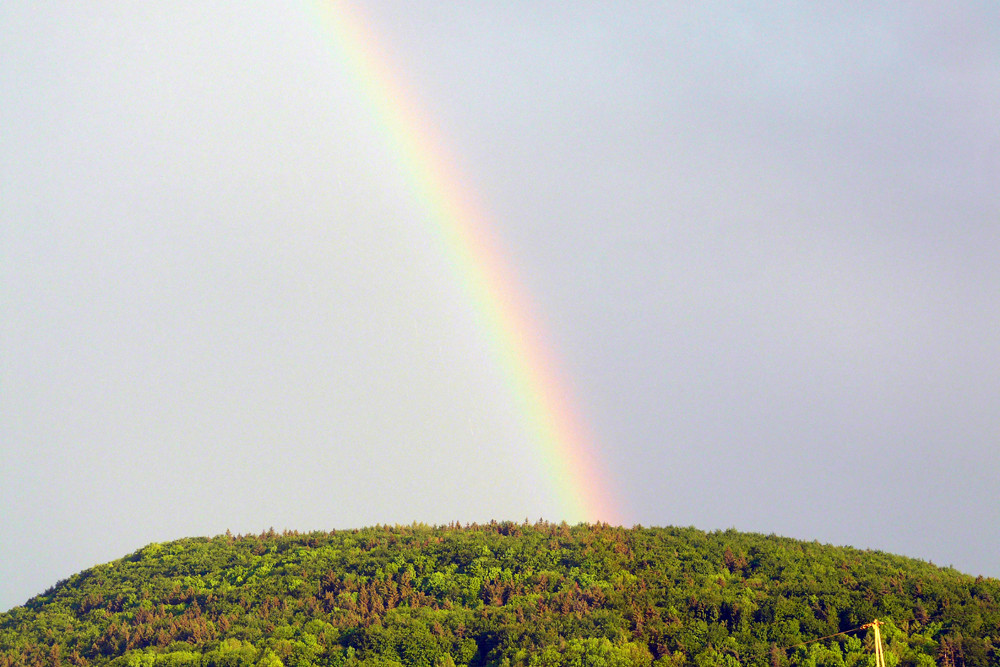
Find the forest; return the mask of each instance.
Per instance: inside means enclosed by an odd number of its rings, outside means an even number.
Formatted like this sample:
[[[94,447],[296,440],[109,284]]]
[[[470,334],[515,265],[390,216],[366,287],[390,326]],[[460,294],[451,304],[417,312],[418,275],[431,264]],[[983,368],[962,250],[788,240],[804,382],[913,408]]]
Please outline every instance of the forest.
[[[896,555],[729,530],[706,532],[691,528],[616,527],[605,524],[566,525],[539,521],[437,526],[419,524],[309,533],[267,531],[258,535],[224,535],[151,544],[123,558],[80,572],[0,617],[0,666],[226,667],[393,666],[441,667],[670,666],[852,667],[874,665],[873,631],[857,628],[879,618],[889,667],[1000,665],[1000,582]]]

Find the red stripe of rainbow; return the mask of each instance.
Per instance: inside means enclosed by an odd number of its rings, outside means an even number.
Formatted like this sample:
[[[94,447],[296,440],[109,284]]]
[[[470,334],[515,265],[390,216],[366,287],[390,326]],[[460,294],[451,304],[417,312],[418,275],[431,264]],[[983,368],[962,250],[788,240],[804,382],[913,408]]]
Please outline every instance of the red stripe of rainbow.
[[[551,356],[543,349],[541,331],[507,261],[503,257],[484,212],[470,201],[470,194],[461,187],[462,181],[407,90],[401,85],[376,37],[345,2],[326,0],[317,5],[322,23],[333,35],[334,46],[376,118],[416,198],[433,222],[433,231],[445,248],[454,269],[466,288],[513,395],[523,410],[545,467],[555,485],[555,494],[566,521],[604,521],[617,524],[621,519],[584,424],[573,409],[567,385],[559,378]]]

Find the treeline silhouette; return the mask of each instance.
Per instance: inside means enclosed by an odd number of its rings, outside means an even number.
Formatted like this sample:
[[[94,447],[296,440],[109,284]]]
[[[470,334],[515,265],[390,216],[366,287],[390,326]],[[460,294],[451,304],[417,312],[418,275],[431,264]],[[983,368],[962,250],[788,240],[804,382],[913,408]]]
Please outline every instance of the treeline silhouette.
[[[302,534],[291,532],[192,538],[148,546],[120,560],[85,570],[0,617],[0,667],[28,666],[209,667],[347,665],[488,666],[792,666],[858,667],[872,664],[872,635],[850,630],[880,618],[888,665],[908,667],[1000,665],[1000,582],[894,555],[733,531],[705,532],[692,528],[621,528],[604,524],[571,526],[540,521],[438,526],[417,524]]]

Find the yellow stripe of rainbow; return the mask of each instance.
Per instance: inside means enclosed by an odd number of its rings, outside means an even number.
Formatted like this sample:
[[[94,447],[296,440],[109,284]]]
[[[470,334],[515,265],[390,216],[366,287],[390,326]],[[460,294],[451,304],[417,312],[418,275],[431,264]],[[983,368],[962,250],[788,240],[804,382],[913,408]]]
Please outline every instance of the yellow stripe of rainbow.
[[[558,376],[550,357],[541,346],[541,332],[507,262],[503,258],[484,212],[470,202],[469,193],[463,191],[460,179],[414,102],[391,69],[384,51],[378,47],[376,37],[345,2],[326,0],[317,5],[321,22],[333,37],[334,46],[375,116],[419,203],[433,222],[433,231],[447,250],[455,272],[466,288],[515,400],[521,405],[545,467],[554,484],[563,520],[620,522],[619,514],[584,424],[571,407],[570,392]]]

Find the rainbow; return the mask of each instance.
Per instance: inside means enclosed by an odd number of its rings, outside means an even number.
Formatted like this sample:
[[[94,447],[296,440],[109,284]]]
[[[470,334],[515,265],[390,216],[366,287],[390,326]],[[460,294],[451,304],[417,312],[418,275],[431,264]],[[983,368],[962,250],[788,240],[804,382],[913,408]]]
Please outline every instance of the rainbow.
[[[413,197],[426,213],[457,277],[462,282],[514,399],[523,411],[544,466],[553,481],[563,520],[620,523],[619,509],[597,456],[589,430],[574,409],[569,388],[557,371],[557,365],[542,343],[542,331],[496,238],[492,234],[488,216],[474,200],[434,132],[407,89],[401,83],[374,34],[347,3],[335,0],[317,1],[317,14],[326,32],[333,36],[333,45],[381,129],[410,186]]]

